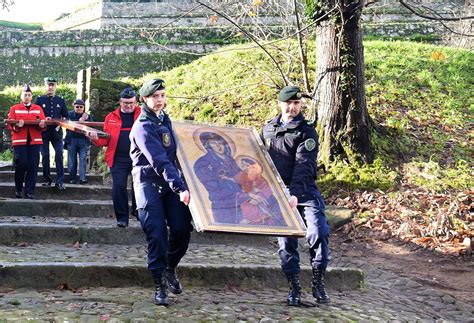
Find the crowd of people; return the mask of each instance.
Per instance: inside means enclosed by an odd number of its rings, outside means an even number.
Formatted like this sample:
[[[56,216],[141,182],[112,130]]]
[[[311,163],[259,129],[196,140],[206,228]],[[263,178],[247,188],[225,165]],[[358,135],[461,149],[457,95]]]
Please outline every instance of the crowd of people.
[[[68,112],[64,99],[56,95],[57,79],[45,78],[46,94],[39,97],[32,103],[32,91],[27,83],[21,90],[21,102],[11,107],[7,118],[19,121],[8,126],[12,132],[15,172],[15,197],[33,199],[41,153],[43,170],[43,187],[52,185],[49,155],[50,142],[55,152],[56,173],[55,188],[64,191],[63,149],[68,149],[69,184],[87,184],[86,169],[86,158],[91,144],[101,147],[106,147],[105,160],[112,177],[112,199],[118,227],[128,227],[130,216],[138,219],[145,234],[148,248],[148,268],[155,282],[154,304],[168,306],[168,290],[175,294],[181,294],[183,289],[177,275],[176,268],[188,249],[192,228],[189,206],[191,196],[176,157],[177,145],[173,132],[172,123],[165,109],[167,105],[165,82],[160,79],[152,79],[145,82],[139,90],[141,105],[137,102],[137,95],[133,89],[125,88],[120,95],[119,107],[106,116],[102,130],[110,135],[100,138],[97,131],[92,130],[83,134],[68,130],[64,138],[61,126],[45,124],[48,119],[65,119],[73,121],[92,121],[92,117],[85,111],[84,100],[75,99],[73,111]],[[309,245],[311,266],[313,271],[312,296],[320,303],[329,303],[330,299],[325,290],[324,279],[329,259],[329,227],[326,219],[324,201],[315,183],[317,169],[318,137],[313,125],[306,121],[301,111],[303,92],[296,86],[286,86],[279,92],[278,101],[280,112],[275,118],[263,125],[261,136],[266,148],[291,196],[289,201],[290,207],[298,209],[307,226],[306,239]],[[212,204],[213,210],[226,209],[220,205],[233,200],[222,197],[223,185],[230,185],[228,179],[240,172],[240,190],[235,191],[246,208],[245,217],[241,221],[278,225],[281,220],[281,210],[268,207],[271,194],[264,189],[267,185],[264,178],[260,176],[262,166],[249,156],[239,156],[240,167],[236,162],[223,159],[230,148],[225,140],[216,134],[204,132],[199,138],[208,154],[199,159],[196,165],[203,164],[207,167],[197,167],[196,174],[203,183],[212,183],[206,186],[210,193],[220,197]],[[300,263],[297,238],[291,237],[278,238],[281,267],[289,283],[288,306],[301,306]],[[133,176],[132,206],[130,210],[127,187],[129,174]],[[215,214],[219,221],[225,223],[235,218],[235,214]],[[254,204],[257,200],[268,201],[261,206]],[[79,167],[79,182],[76,176]]]

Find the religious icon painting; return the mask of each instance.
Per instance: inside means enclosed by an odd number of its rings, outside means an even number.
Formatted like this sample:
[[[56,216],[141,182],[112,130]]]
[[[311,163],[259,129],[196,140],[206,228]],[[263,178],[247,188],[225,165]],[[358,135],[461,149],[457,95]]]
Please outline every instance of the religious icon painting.
[[[175,138],[178,146],[177,155],[191,194],[190,208],[195,226],[197,231],[215,231],[270,235],[304,237],[306,228],[304,222],[296,209],[292,209],[289,204],[289,195],[260,138],[254,128],[224,127],[198,124],[189,122],[173,122]]]

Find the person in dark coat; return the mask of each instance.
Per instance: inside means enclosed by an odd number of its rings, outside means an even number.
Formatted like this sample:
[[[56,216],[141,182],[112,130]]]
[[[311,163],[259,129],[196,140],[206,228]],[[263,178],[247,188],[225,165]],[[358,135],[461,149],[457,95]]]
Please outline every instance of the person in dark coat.
[[[61,126],[49,125],[46,130],[42,132],[43,143],[41,151],[43,171],[43,186],[50,186],[52,183],[50,168],[50,155],[49,146],[51,142],[55,152],[56,177],[55,187],[60,190],[65,190],[64,181],[63,148],[63,132]],[[52,119],[68,119],[68,112],[65,101],[62,97],[56,95],[57,81],[55,78],[49,77],[44,78],[47,94],[37,97],[34,104],[41,106],[47,120]]]
[[[278,98],[281,113],[263,126],[262,138],[275,165],[285,184],[289,189],[291,197],[290,204],[298,209],[307,226],[306,238],[310,248],[310,260],[313,274],[312,283],[312,294],[318,303],[329,303],[330,299],[325,290],[324,281],[325,274],[329,259],[329,227],[325,214],[325,203],[315,183],[317,174],[318,137],[313,125],[307,122],[301,112],[303,92],[295,86],[286,86],[280,92]],[[300,257],[297,250],[298,244],[297,238],[291,237],[280,237],[279,242],[279,253],[282,269],[288,280],[290,288],[286,303],[291,306],[299,306],[301,302],[301,288],[299,280],[300,264]]]
[[[64,148],[68,150],[68,161],[69,183],[74,184],[78,183],[77,176],[78,156],[79,158],[79,184],[88,184],[86,175],[87,163],[87,156],[91,143],[91,142],[84,134],[71,131],[72,130],[66,130],[66,136],[64,140]],[[72,121],[77,121],[81,122],[88,121],[93,121],[92,117],[87,113],[85,111],[85,102],[81,99],[76,99],[73,104],[75,110],[69,112],[69,119]]]
[[[141,99],[143,103],[141,114],[133,126],[130,135],[130,153],[133,163],[133,168],[132,172],[139,220],[145,233],[148,246],[148,268],[152,275],[155,282],[154,304],[168,306],[167,288],[173,293],[179,295],[182,291],[182,287],[177,276],[176,268],[188,249],[192,229],[190,212],[187,206],[190,201],[190,196],[187,185],[180,171],[176,155],[176,141],[173,133],[171,120],[163,110],[166,106],[166,97],[164,81],[160,79],[152,79],[144,83],[140,90]]]

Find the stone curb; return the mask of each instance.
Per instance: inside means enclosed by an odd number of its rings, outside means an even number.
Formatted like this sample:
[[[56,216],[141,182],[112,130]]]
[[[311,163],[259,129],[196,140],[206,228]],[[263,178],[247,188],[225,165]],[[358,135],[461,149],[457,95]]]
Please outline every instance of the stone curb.
[[[0,287],[11,288],[61,288],[97,287],[152,286],[153,284],[151,276],[146,266],[131,266],[113,265],[101,263],[24,263],[20,264],[6,263],[0,266]],[[286,287],[287,282],[279,266],[265,265],[224,265],[190,264],[183,263],[178,269],[178,274],[184,286],[195,287],[222,287],[227,286],[247,288],[275,288]],[[350,268],[328,268],[326,279],[328,288],[341,291],[359,289],[364,285],[364,275],[361,270]],[[300,277],[305,290],[310,290],[311,271],[310,267],[302,267]]]
[[[8,170],[0,170],[0,182],[14,182],[14,171]],[[103,177],[100,175],[87,175],[87,179],[89,183],[89,185],[102,185],[103,183]],[[67,185],[69,182],[69,174],[67,173],[66,172],[64,181]],[[38,185],[40,185],[42,179],[40,174],[38,177]],[[56,178],[56,174],[52,172],[52,179]]]
[[[32,226],[29,224],[4,224],[0,223],[0,244],[15,244],[23,242],[36,243],[50,243],[53,236],[55,243],[66,243],[83,242],[98,244],[140,244],[145,243],[145,236],[140,226],[130,227],[126,229],[114,227],[92,227],[61,225],[38,225]],[[267,236],[255,235],[247,235],[227,233],[215,233],[211,232],[201,233],[193,231],[191,235],[191,243],[200,244],[207,244],[261,246],[267,246],[271,238]]]
[[[74,185],[65,183],[66,189],[61,191],[57,190],[53,185],[49,187],[44,187],[38,183],[35,189],[35,199],[52,199],[75,200],[91,199],[91,197],[97,200],[110,200],[112,195],[112,189],[111,187],[96,185]],[[0,183],[0,196],[5,197],[13,197],[15,190],[13,183]]]
[[[111,200],[74,200],[68,199],[68,201],[60,200],[19,199],[11,198],[0,199],[0,215],[9,216],[13,215],[18,216],[30,216],[57,217],[93,217],[98,218],[110,216],[113,216],[114,212],[113,205]]]

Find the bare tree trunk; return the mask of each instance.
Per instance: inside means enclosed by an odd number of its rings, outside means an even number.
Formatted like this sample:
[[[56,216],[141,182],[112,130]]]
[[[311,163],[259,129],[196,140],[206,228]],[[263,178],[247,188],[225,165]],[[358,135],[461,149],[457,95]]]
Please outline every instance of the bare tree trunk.
[[[365,78],[364,57],[361,30],[359,24],[360,13],[363,1],[328,0],[328,9],[338,4],[341,14],[337,19],[326,20],[318,26],[316,31],[317,65],[315,89],[318,100],[318,125],[320,140],[320,160],[326,165],[337,156],[352,163],[357,162],[371,163],[373,159],[373,153],[370,141],[370,125],[365,96]]]

